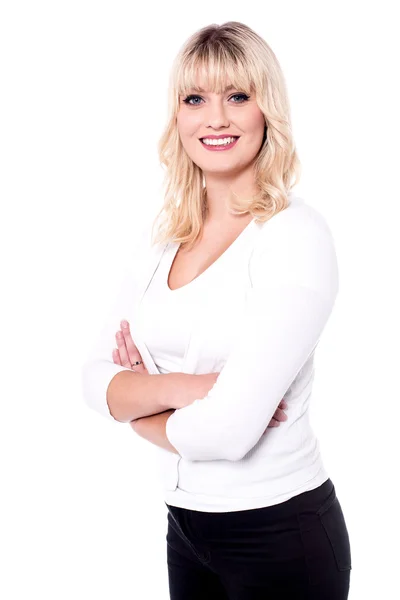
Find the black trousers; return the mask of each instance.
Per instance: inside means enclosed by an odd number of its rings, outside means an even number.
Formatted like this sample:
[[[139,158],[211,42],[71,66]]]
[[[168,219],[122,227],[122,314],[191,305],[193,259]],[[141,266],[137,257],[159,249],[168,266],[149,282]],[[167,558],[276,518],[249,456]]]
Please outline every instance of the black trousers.
[[[349,591],[351,564],[350,541],[343,513],[332,481],[329,479],[315,489],[298,495],[282,503],[262,508],[221,513],[196,511],[168,505],[167,557],[170,599],[176,600],[347,600]]]

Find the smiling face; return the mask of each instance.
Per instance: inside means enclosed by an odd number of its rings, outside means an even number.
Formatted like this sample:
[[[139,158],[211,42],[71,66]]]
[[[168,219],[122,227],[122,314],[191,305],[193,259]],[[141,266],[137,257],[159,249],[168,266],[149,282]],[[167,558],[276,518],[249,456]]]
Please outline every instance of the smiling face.
[[[180,137],[183,147],[191,159],[205,173],[227,175],[233,175],[242,171],[251,165],[258,154],[263,142],[265,118],[256,101],[254,92],[249,95],[238,88],[233,88],[227,80],[225,92],[221,93],[210,92],[200,83],[198,88],[191,88],[188,95],[179,95],[179,110],[177,116],[177,124]],[[207,136],[238,137],[237,141],[223,150],[211,151],[216,146],[206,147],[199,138],[207,138]],[[218,146],[219,150],[225,146]]]

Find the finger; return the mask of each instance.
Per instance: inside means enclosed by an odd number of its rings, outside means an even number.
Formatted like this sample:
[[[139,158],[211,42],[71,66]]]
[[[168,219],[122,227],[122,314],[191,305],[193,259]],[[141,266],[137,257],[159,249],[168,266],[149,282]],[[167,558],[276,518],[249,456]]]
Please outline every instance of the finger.
[[[119,365],[122,366],[121,360],[120,358],[119,351],[118,349],[114,349],[112,352],[112,356],[113,360],[114,363]]]
[[[279,408],[283,409],[287,409],[288,405],[286,400],[283,399],[280,403],[279,406]]]
[[[124,366],[131,369],[131,365],[125,343],[124,337],[121,330],[117,331],[117,332],[115,337],[120,357],[122,366]]]
[[[271,427],[277,427],[281,424],[273,417],[269,423],[267,427],[267,429]],[[265,430],[264,433],[265,434],[267,430]]]
[[[134,365],[134,366],[134,370],[139,372],[147,370],[146,369],[143,362],[139,365],[136,365],[133,363],[143,360],[132,338],[128,321],[122,319],[121,323],[121,329],[123,333],[129,361],[131,365]]]
[[[278,408],[277,409],[274,414],[273,417],[274,418],[278,421],[286,421],[288,418],[286,414],[282,409]]]

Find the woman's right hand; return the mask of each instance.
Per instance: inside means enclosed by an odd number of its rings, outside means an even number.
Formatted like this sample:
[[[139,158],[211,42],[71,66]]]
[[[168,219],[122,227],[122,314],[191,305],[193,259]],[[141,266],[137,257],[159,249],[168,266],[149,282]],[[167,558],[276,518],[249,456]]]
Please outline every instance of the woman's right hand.
[[[133,369],[132,364],[138,360],[142,360],[139,352],[131,336],[129,323],[125,321],[121,321],[121,331],[116,332],[116,340],[118,348],[113,351],[113,361],[117,364],[126,366],[139,373],[148,373],[144,363],[137,366]],[[220,375],[219,371],[210,373],[198,375],[192,375],[181,373],[177,373],[173,376],[184,376],[185,380],[182,387],[185,393],[183,399],[179,393],[180,398],[177,404],[174,408],[182,408],[192,403],[195,399],[204,398],[214,385]],[[288,418],[283,409],[287,409],[287,402],[283,399],[278,406],[267,427],[277,427]],[[188,376],[191,380],[191,385],[188,389]]]
[[[133,340],[131,335],[129,322],[125,320],[120,321],[121,329],[117,331],[115,336],[117,348],[112,350],[112,357],[114,363],[131,369],[132,371],[143,374],[148,373],[141,356]],[[133,364],[138,361],[142,361],[140,365]]]

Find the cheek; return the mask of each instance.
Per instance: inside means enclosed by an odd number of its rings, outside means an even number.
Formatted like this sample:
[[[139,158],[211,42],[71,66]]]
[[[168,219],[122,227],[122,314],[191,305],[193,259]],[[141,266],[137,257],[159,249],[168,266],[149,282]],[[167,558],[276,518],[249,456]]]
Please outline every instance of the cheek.
[[[265,125],[266,125],[264,116],[261,112],[261,114],[255,114],[253,120],[254,130],[257,131],[261,132],[261,135],[263,135]]]
[[[177,118],[177,124],[179,132],[182,137],[190,137],[195,135],[199,128],[200,124],[200,119],[195,115],[189,115],[182,113],[178,113]]]
[[[260,133],[262,137],[264,130],[265,124],[265,119],[263,113],[257,108],[253,108],[255,109],[246,114],[242,125],[244,131],[250,132],[254,134]]]

